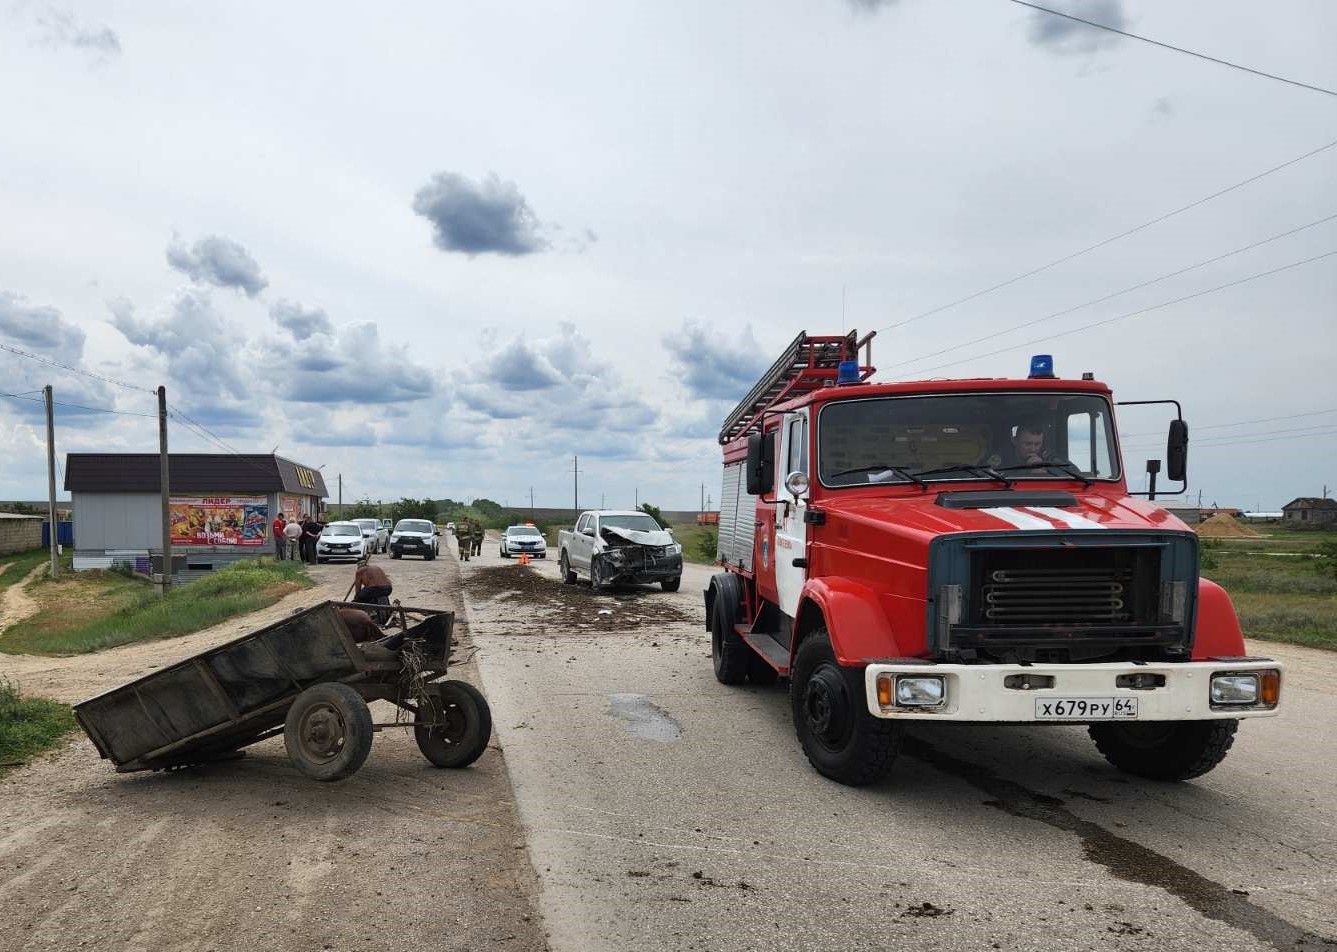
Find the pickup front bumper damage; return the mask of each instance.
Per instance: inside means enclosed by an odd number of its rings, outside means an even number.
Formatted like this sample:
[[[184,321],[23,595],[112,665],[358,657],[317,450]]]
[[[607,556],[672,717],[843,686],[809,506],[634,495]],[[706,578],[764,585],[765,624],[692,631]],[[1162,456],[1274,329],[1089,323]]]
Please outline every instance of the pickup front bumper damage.
[[[608,549],[596,556],[602,581],[606,583],[641,584],[676,578],[682,574],[682,556],[672,545],[666,546],[623,545]]]
[[[1282,664],[1264,658],[1223,658],[1206,661],[1175,663],[1003,664],[870,663],[865,670],[866,700],[870,713],[878,718],[972,722],[1038,723],[1089,723],[1106,720],[1141,721],[1186,721],[1271,716],[1277,714],[1283,677]],[[1252,703],[1247,698],[1251,683],[1256,695]]]

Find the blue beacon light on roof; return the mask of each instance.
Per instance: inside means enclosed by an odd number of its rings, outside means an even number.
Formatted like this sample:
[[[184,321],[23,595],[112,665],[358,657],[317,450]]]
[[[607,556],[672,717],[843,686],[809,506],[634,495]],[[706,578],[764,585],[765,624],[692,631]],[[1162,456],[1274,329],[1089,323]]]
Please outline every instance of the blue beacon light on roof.
[[[1051,379],[1055,377],[1053,366],[1053,356],[1047,354],[1033,355],[1030,362],[1029,379]]]
[[[843,360],[838,364],[837,385],[848,385],[860,382],[860,368],[857,360]]]

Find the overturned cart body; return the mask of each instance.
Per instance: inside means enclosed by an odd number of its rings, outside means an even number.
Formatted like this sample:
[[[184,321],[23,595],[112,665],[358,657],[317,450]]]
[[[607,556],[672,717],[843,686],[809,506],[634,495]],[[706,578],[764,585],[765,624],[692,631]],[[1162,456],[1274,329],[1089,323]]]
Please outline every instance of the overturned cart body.
[[[468,683],[444,680],[451,652],[454,613],[396,606],[394,612],[402,631],[376,641],[357,643],[339,613],[339,607],[377,609],[373,606],[325,602],[81,703],[74,708],[77,719],[104,758],[112,760],[119,772],[166,769],[238,756],[240,749],[282,733],[290,758],[302,772],[318,780],[340,780],[357,771],[370,751],[373,734],[384,727],[411,727],[423,756],[439,767],[465,767],[483,754],[492,728],[487,700]],[[367,701],[386,700],[397,706],[397,721],[374,724]]]

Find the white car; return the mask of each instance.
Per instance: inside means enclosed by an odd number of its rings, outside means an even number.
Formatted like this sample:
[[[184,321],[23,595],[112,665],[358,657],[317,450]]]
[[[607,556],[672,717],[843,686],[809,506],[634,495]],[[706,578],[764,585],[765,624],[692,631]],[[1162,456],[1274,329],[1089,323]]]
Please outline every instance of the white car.
[[[387,551],[389,532],[383,525],[380,520],[373,518],[360,518],[351,520],[362,528],[362,533],[368,544],[368,551],[373,554]]]
[[[322,563],[336,559],[345,559],[360,560],[371,550],[363,534],[362,527],[355,522],[341,521],[327,524],[321,532],[316,544],[317,561]]]
[[[401,519],[395,526],[389,541],[389,548],[392,559],[399,559],[406,555],[420,555],[426,560],[434,560],[439,552],[438,535],[435,526],[432,522],[424,519]]]
[[[547,559],[546,542],[541,532],[533,525],[515,525],[506,528],[500,538],[500,555],[504,558],[525,554],[535,558]]]

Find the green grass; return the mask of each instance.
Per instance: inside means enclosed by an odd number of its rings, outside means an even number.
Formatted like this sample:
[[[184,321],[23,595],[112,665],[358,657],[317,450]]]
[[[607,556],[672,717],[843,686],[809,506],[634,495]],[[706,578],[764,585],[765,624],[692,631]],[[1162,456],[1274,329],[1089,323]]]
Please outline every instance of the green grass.
[[[1245,637],[1337,651],[1337,579],[1320,571],[1322,563],[1311,554],[1336,534],[1329,532],[1301,531],[1272,526],[1264,529],[1264,539],[1224,539],[1209,552],[1213,564],[1201,574],[1225,587],[1233,599]]]
[[[0,678],[0,773],[6,765],[12,766],[26,762],[33,756],[56,745],[64,735],[77,726],[71,707],[45,699],[23,698],[15,685]]]
[[[44,563],[49,557],[49,553],[47,549],[38,548],[24,552],[12,554],[0,557],[0,593],[20,581],[37,566]]]
[[[43,606],[40,612],[8,629],[0,640],[0,652],[51,655],[80,654],[131,643],[180,636],[271,605],[286,594],[312,584],[299,563],[264,560],[239,562],[194,583],[173,589],[166,597],[157,597],[145,580],[105,572],[72,574],[56,580],[43,580],[29,589]]]
[[[1243,591],[1233,594],[1233,600],[1244,632],[1247,637],[1337,651],[1337,596],[1326,595],[1271,594]]]

